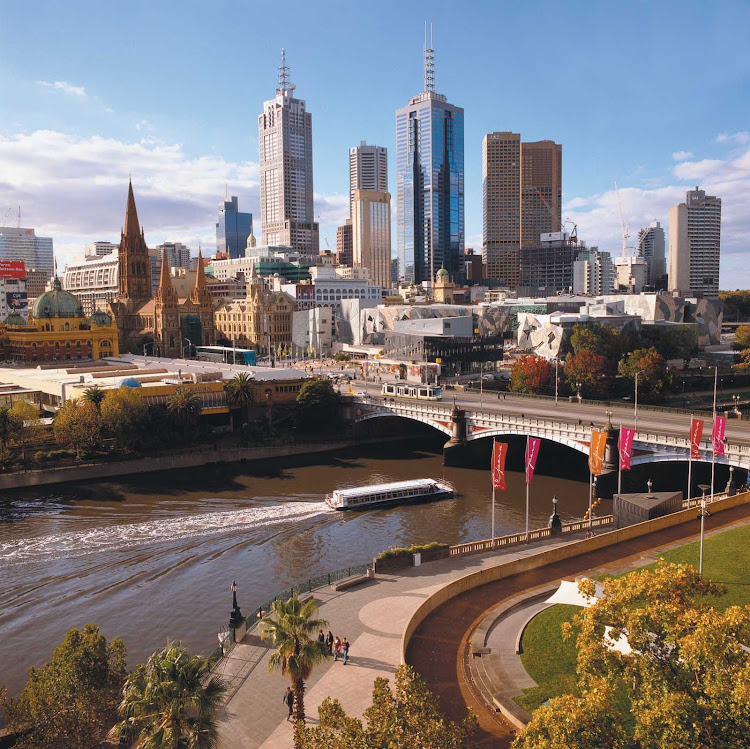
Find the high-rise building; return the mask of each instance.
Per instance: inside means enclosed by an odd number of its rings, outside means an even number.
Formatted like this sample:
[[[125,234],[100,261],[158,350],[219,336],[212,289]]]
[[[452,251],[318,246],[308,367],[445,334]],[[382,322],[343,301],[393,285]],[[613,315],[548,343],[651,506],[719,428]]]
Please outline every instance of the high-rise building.
[[[683,295],[694,295],[711,298],[718,298],[719,286],[721,229],[721,199],[714,196],[710,196],[696,186],[695,190],[686,191],[686,202],[670,207],[669,243],[669,290],[678,292]]]
[[[455,281],[463,281],[464,217],[464,110],[449,103],[445,96],[436,92],[434,82],[434,53],[425,43],[424,90],[410,100],[408,105],[396,111],[397,244],[401,276],[406,283],[418,283],[435,278],[437,270],[444,267]]]
[[[179,242],[166,242],[154,248],[158,253],[159,266],[161,266],[162,254],[166,252],[167,256],[167,263],[170,268],[181,268],[190,269],[193,262],[191,257],[190,248]],[[231,257],[244,257],[245,246],[243,245],[242,255]]]
[[[49,280],[55,272],[53,247],[53,238],[36,236],[34,228],[0,227],[0,260],[19,260],[24,261],[27,270],[34,270],[43,271]]]
[[[337,249],[338,263],[341,265],[352,266],[353,260],[353,233],[352,218],[346,220],[345,224],[337,227],[336,245]]]
[[[483,138],[483,241],[482,252],[487,268],[488,278],[510,289],[518,289],[521,247],[539,247],[542,235],[561,232],[562,162],[562,146],[549,140],[522,143],[520,134],[509,132],[493,132]]]
[[[544,296],[571,292],[573,287],[574,259],[581,246],[570,241],[570,237],[566,232],[544,233],[536,244],[525,244],[520,248],[519,295],[528,296]]]
[[[260,162],[260,189],[262,238],[265,245],[289,245],[302,254],[317,255],[319,247],[319,227],[314,220],[313,193],[312,118],[304,101],[294,97],[295,86],[289,80],[289,69],[285,61],[285,53],[283,49],[275,98],[264,102],[264,110],[258,119]]]
[[[600,251],[595,247],[589,249],[583,248],[577,252],[573,265],[573,293],[578,294],[595,295],[610,294],[614,293],[614,274],[611,256],[610,252]]]
[[[640,230],[638,236],[638,257],[645,259],[647,270],[647,283],[649,287],[654,288],[658,287],[662,279],[666,274],[665,237],[664,230],[658,221],[653,221],[648,228]]]
[[[216,225],[216,234],[217,252],[225,254],[230,258],[235,258],[244,256],[247,241],[253,229],[253,214],[239,211],[237,196],[232,196],[223,202]]]
[[[361,141],[360,145],[349,149],[350,183],[350,218],[354,213],[353,203],[355,189],[383,192],[388,192],[387,157],[387,148],[371,145],[367,145],[365,141]]]
[[[352,224],[353,246],[353,267],[367,269],[372,282],[386,289],[390,288],[391,232],[390,203],[392,198],[389,192],[359,189],[355,189],[353,197],[353,213]]]
[[[95,241],[95,242],[87,244],[85,248],[85,256],[86,260],[92,260],[109,255],[118,250],[119,245],[108,241]]]

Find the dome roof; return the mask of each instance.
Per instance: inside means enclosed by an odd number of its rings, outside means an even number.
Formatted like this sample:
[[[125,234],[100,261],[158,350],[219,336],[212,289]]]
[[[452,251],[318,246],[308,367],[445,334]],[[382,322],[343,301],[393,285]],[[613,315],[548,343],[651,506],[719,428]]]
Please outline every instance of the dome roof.
[[[119,381],[118,387],[121,388],[125,387],[132,388],[138,388],[142,387],[141,383],[133,377],[125,377]]]
[[[104,326],[111,325],[112,319],[108,314],[100,310],[95,310],[89,319],[89,324],[92,325],[96,324],[97,325]]]
[[[449,275],[448,271],[444,268],[442,268],[438,270],[436,275],[438,279],[449,279]]]
[[[47,318],[51,317],[70,318],[83,317],[83,312],[81,302],[72,294],[63,290],[59,278],[54,278],[52,290],[43,294],[37,298],[32,307],[31,314],[34,318]]]
[[[12,312],[4,319],[4,324],[7,325],[24,326],[27,324],[23,317],[17,312]]]

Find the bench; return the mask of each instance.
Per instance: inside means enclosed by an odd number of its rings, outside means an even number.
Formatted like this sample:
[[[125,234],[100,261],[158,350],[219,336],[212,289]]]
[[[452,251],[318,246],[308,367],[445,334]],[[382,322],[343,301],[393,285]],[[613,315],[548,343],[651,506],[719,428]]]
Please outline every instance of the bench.
[[[374,579],[374,570],[368,569],[367,573],[363,575],[356,575],[344,578],[335,582],[331,583],[331,588],[335,591],[341,591],[368,581]]]

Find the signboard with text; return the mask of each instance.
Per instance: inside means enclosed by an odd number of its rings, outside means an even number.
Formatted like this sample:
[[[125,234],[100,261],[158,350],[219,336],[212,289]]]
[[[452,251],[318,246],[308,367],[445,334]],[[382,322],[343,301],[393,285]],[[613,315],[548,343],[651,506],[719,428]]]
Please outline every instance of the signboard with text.
[[[0,279],[24,279],[26,275],[24,261],[18,260],[0,260]]]
[[[6,297],[7,307],[9,311],[22,311],[28,308],[27,292],[6,292]]]

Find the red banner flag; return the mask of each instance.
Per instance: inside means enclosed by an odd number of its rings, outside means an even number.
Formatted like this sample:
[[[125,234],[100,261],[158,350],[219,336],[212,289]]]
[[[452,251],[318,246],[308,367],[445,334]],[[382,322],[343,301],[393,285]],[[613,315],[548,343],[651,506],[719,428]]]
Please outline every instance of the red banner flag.
[[[620,466],[621,470],[631,470],[631,465],[632,447],[635,434],[635,429],[627,428],[620,428],[619,442]]]
[[[526,483],[530,484],[532,479],[539,451],[540,443],[540,438],[527,437],[526,455],[525,458]]]
[[[505,443],[501,443],[494,441],[493,446],[491,466],[492,482],[493,489],[498,489],[502,491],[506,491],[505,473],[505,461],[508,445]]]
[[[602,473],[604,456],[608,432],[603,430],[599,430],[593,429],[591,437],[589,459],[589,467],[592,474],[597,476]]]
[[[716,416],[714,420],[712,436],[714,454],[718,456],[724,456],[724,440],[726,424],[726,417]]]
[[[704,426],[704,421],[699,419],[691,418],[690,437],[690,443],[691,459],[696,460],[701,460],[700,447]]]

